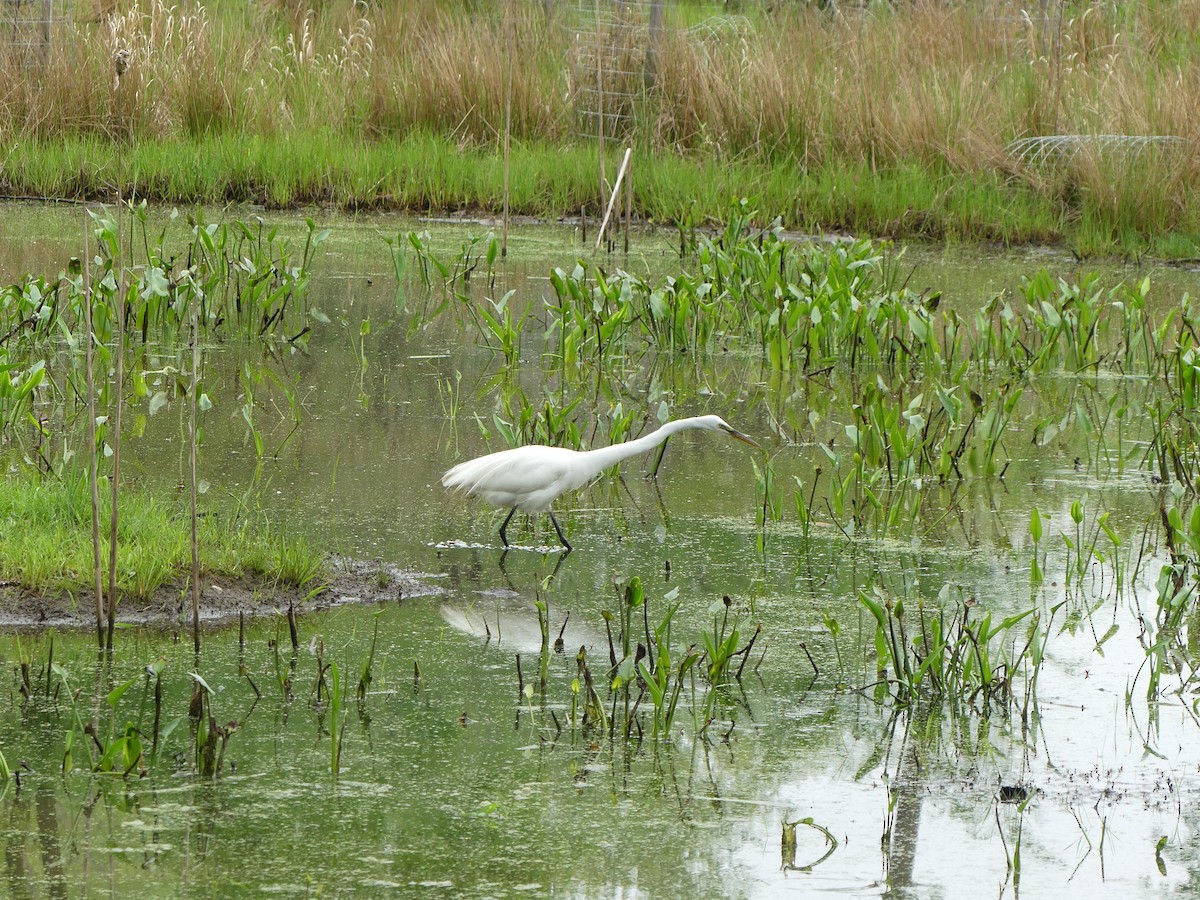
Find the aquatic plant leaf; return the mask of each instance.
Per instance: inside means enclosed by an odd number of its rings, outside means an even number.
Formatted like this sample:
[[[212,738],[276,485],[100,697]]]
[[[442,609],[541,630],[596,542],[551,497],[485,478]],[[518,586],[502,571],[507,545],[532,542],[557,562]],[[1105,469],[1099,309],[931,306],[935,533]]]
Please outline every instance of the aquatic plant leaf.
[[[118,702],[127,690],[141,679],[140,673],[116,688],[106,696],[106,701],[110,707],[115,707]]]
[[[200,686],[209,694],[214,694],[213,690],[201,675],[195,672],[190,672],[189,674],[199,686]]]
[[[147,268],[141,282],[142,288],[138,295],[144,300],[154,297],[166,298],[169,294],[170,283],[164,271],[159,266],[152,266]]]

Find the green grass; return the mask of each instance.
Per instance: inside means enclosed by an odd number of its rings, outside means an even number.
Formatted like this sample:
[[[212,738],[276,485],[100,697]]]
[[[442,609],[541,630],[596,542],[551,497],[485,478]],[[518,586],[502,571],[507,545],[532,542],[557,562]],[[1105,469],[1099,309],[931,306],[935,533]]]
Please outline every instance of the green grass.
[[[92,589],[91,509],[86,477],[69,473],[61,480],[9,477],[0,482],[0,560],[5,578],[33,591],[78,593]],[[190,527],[186,504],[137,490],[125,490],[120,497],[120,525],[118,535],[118,590],[124,598],[146,599],[159,587],[191,572]],[[287,586],[305,587],[320,575],[322,564],[320,556],[300,538],[283,534],[225,510],[210,509],[202,513],[199,535],[203,573],[236,577],[252,575]],[[107,490],[102,488],[101,522],[108,522]],[[102,558],[107,560],[107,528],[104,528]]]
[[[635,208],[641,218],[661,224],[723,220],[732,197],[751,196],[759,208],[778,211],[789,229],[839,231],[886,237],[1006,243],[1064,243],[1079,253],[1194,257],[1200,236],[1200,210],[1105,208],[1094,198],[1069,198],[987,170],[968,175],[916,164],[875,167],[838,161],[801,171],[796,164],[750,158],[725,162],[710,156],[661,155],[639,148],[634,155]],[[0,177],[0,190],[10,194],[80,199],[111,198],[118,187],[128,196],[173,203],[222,205],[231,202],[250,202],[278,208],[318,204],[336,208],[500,212],[503,198],[503,165],[494,148],[465,149],[441,137],[419,131],[401,139],[351,140],[331,134],[272,136],[232,135],[150,140],[125,146],[102,139],[73,137],[47,143],[23,138],[10,143]],[[515,143],[510,167],[513,214],[554,218],[586,209],[590,218],[600,217],[595,147]],[[608,171],[615,172],[619,161],[614,149]]]

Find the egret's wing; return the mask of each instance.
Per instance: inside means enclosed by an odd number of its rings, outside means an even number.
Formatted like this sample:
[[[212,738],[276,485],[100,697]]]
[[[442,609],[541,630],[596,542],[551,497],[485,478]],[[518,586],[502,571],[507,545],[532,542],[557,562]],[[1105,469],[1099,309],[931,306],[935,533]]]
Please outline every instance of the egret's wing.
[[[569,468],[568,462],[572,452],[563,449],[540,446],[528,446],[491,454],[456,465],[445,473],[441,480],[444,487],[482,498],[495,505],[505,507],[542,508],[542,498],[548,495],[545,505],[562,490],[560,485]]]

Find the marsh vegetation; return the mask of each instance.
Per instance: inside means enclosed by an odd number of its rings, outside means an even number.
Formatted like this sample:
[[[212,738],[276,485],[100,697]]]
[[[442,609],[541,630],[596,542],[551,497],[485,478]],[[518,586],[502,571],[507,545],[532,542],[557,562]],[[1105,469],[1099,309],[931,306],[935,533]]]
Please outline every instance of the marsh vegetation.
[[[1,836],[8,882],[68,895],[101,871],[115,893],[151,883],[203,894],[234,882],[248,888],[344,893],[433,883],[468,896],[568,884],[583,894],[643,890],[763,896],[789,889],[863,891],[864,873],[897,889],[967,889],[986,879],[1003,895],[1057,896],[1065,884],[1164,892],[1192,880],[1194,810],[1180,773],[1193,767],[1199,507],[1195,504],[1198,312],[1188,275],[1081,270],[1068,260],[1010,265],[997,286],[949,279],[918,255],[872,241],[797,242],[749,203],[734,204],[720,230],[645,237],[627,256],[580,253],[576,235],[516,233],[507,260],[492,234],[381,221],[342,222],[332,232],[299,218],[278,227],[129,207],[55,219],[62,275],[4,276],[5,575],[28,590],[68,589],[90,621],[117,482],[116,636],[15,630],[0,643],[8,674],[0,715]],[[652,431],[662,419],[715,412],[756,438],[771,452],[760,462],[722,445],[679,437],[568,502],[559,514],[577,552],[561,554],[546,522],[514,520],[505,554],[494,535],[499,515],[441,494],[437,476],[452,463],[490,449],[540,442],[587,449]],[[207,631],[201,651],[181,639],[193,627],[191,599],[183,593],[161,616],[162,630],[121,626],[160,570],[204,579],[257,567],[295,586],[292,601],[259,620]],[[380,603],[346,603],[306,616],[304,599],[328,578],[330,552],[357,558]],[[517,860],[519,872],[498,878],[495,859]]]

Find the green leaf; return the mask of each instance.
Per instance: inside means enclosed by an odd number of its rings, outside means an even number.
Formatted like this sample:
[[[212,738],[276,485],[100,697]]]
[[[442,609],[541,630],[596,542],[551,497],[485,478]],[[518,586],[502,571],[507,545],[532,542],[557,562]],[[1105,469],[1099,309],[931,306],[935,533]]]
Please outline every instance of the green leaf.
[[[156,266],[148,268],[142,281],[142,289],[138,295],[144,300],[154,297],[166,298],[169,294],[170,283],[164,271]]]
[[[859,598],[872,614],[881,628],[886,627],[887,619],[887,615],[882,605],[865,593],[860,591]]]
[[[1094,648],[1095,652],[1100,652],[1103,645],[1119,631],[1119,626],[1117,623],[1113,623],[1101,638],[1097,642]]]
[[[149,402],[149,415],[153,416],[159,412],[162,408],[166,406],[168,399],[166,391],[160,390],[151,395]]]
[[[106,700],[108,705],[115,708],[116,704],[127,690],[140,680],[141,675],[139,674],[116,688],[107,695]]]
[[[1120,537],[1108,523],[1108,519],[1110,514],[1105,512],[1099,520],[1099,524],[1102,529],[1115,547],[1121,546],[1122,541]]]
[[[215,693],[202,676],[194,672],[189,673],[196,683],[204,689],[210,695]]]
[[[635,608],[641,606],[645,600],[644,590],[641,582],[639,576],[633,576],[627,584],[625,595],[626,601],[630,607]]]

